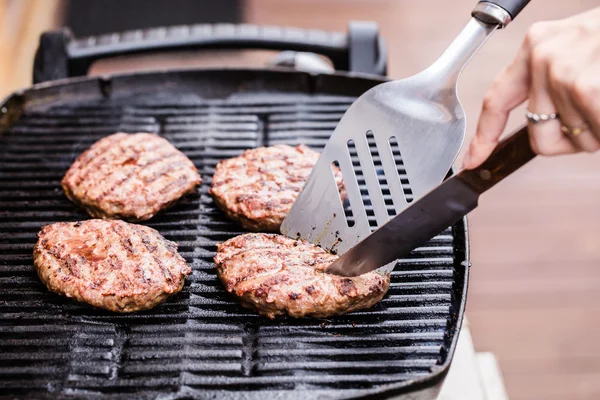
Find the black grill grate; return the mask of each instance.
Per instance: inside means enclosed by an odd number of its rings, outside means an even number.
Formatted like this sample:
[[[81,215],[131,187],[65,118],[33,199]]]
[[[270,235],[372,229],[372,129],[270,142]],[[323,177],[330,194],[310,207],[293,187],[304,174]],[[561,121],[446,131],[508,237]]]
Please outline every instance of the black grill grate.
[[[207,193],[216,162],[256,146],[279,143],[304,143],[318,149],[323,146],[352,98],[319,95],[307,96],[288,93],[271,100],[202,100],[190,105],[177,96],[145,97],[54,106],[44,111],[27,111],[0,138],[0,385],[8,393],[23,395],[132,394],[203,394],[260,397],[263,390],[274,391],[303,398],[310,394],[338,397],[367,394],[387,383],[405,382],[432,374],[436,366],[445,362],[450,340],[448,330],[457,313],[453,235],[450,229],[416,251],[393,272],[390,293],[375,308],[323,321],[311,319],[269,321],[241,307],[227,295],[216,277],[212,260],[216,244],[243,232],[218,211]],[[115,315],[75,303],[47,291],[34,273],[31,254],[38,230],[45,224],[88,218],[67,200],[60,187],[60,180],[75,157],[95,141],[116,131],[160,133],[191,158],[205,180],[197,193],[147,223],[178,244],[180,251],[193,268],[182,293],[151,311],[130,315]]]

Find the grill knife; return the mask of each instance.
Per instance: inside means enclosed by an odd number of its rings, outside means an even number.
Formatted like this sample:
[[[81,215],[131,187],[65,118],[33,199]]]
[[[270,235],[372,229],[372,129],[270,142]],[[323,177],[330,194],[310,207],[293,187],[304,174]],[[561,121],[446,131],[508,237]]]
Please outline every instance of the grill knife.
[[[464,170],[453,176],[425,195],[349,250],[325,270],[327,272],[345,276],[356,276],[379,268],[407,255],[414,249],[423,245],[433,237],[442,232],[477,207],[479,196],[535,157],[528,138],[527,126],[524,126],[514,134],[500,143],[484,163],[476,169]]]

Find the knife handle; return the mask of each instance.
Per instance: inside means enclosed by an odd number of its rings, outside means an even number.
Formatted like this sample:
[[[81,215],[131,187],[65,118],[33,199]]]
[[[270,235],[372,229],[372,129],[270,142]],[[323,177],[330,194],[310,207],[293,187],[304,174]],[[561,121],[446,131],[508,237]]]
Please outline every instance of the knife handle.
[[[509,175],[534,158],[536,155],[530,144],[527,125],[523,127],[506,139],[500,142],[491,154],[479,167],[472,169],[459,172],[457,177],[478,193],[481,194],[489,189]]]

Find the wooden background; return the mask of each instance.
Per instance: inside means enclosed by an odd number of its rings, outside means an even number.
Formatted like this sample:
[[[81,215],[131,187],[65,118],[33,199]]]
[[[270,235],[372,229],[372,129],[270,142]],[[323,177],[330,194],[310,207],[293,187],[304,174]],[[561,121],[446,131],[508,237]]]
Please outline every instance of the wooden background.
[[[60,24],[60,18],[62,7],[62,0],[0,0],[0,99],[17,89],[25,87],[31,84],[33,58],[37,47],[40,34]]]
[[[473,263],[467,311],[477,351],[492,351],[498,356],[510,398],[518,400],[599,399],[600,392],[600,153],[537,160],[483,196],[479,208],[469,216]],[[348,20],[373,20],[378,22],[386,39],[389,52],[389,75],[394,78],[410,76],[426,67],[440,54],[466,22],[475,0],[430,0],[426,2],[409,0],[247,0],[246,5],[246,20],[251,23],[285,25],[345,31]],[[528,27],[535,21],[562,18],[600,5],[599,0],[536,0],[505,30],[495,34],[466,69],[460,81],[459,94],[468,116],[468,137],[472,134],[485,90],[497,73],[512,59]],[[0,0],[0,96],[30,83],[31,63],[39,32],[60,23],[60,0]],[[97,65],[94,73],[118,70],[149,69],[173,64],[190,66],[198,63],[223,64],[264,62],[266,55],[255,56],[244,53],[242,57],[233,55],[199,55],[180,54],[176,58],[144,57],[135,61],[119,60]],[[510,125],[513,129],[524,121],[522,107],[511,118]]]

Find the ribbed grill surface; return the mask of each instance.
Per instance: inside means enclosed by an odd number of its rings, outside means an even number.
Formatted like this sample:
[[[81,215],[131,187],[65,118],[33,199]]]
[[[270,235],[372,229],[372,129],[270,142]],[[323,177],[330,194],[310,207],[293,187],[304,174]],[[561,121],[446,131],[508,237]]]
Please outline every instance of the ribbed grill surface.
[[[238,155],[244,149],[275,143],[304,144],[321,149],[352,99],[329,96],[280,95],[270,102],[251,98],[245,101],[205,100],[187,106],[182,99],[168,96],[151,104],[143,96],[129,101],[79,104],[75,107],[57,106],[45,112],[26,112],[0,139],[0,382],[4,392],[35,397],[42,394],[138,393],[151,397],[158,393],[222,395],[226,390],[230,397],[246,395],[264,398],[263,390],[304,398],[309,395],[347,396],[361,394],[387,383],[427,376],[433,366],[444,361],[444,335],[451,314],[454,272],[453,237],[450,230],[435,238],[429,245],[416,251],[393,274],[389,294],[373,309],[323,321],[311,319],[269,321],[245,309],[229,297],[217,279],[212,261],[216,244],[243,232],[220,213],[207,193],[217,160]],[[198,193],[147,222],[168,238],[179,243],[180,252],[194,269],[182,293],[151,311],[129,315],[112,314],[81,305],[47,291],[36,276],[32,264],[32,250],[38,230],[45,224],[89,218],[66,199],[59,182],[75,157],[95,141],[115,131],[160,133],[191,158],[205,179]]]

